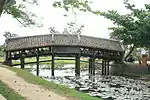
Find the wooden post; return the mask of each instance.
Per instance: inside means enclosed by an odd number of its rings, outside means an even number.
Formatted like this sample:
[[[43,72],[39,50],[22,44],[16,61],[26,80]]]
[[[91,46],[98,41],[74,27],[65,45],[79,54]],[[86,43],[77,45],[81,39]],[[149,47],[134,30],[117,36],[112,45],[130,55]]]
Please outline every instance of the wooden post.
[[[92,58],[92,75],[95,75],[95,58]]]
[[[24,57],[21,51],[21,56],[20,60],[21,64],[21,69],[24,69]]]
[[[124,54],[126,53],[122,52],[120,56],[121,57],[121,61],[119,62],[123,62],[125,59],[124,58]]]
[[[76,77],[80,76],[80,56],[78,55],[76,55],[75,68],[75,76],[78,76]]]
[[[104,75],[104,61],[102,59],[102,75]]]
[[[93,59],[89,58],[89,79],[91,78],[92,72],[91,74],[92,70],[92,60]]]
[[[54,63],[55,65],[54,57],[54,53],[52,53],[51,66],[51,75],[54,76]]]
[[[36,75],[39,76],[39,47],[37,50],[37,54],[36,58],[37,62],[37,66]]]
[[[107,73],[107,61],[105,59],[104,64],[105,67],[104,68],[104,75],[108,74]]]
[[[5,51],[5,54],[4,57],[6,63],[8,60],[8,51]]]
[[[92,65],[92,60],[93,59],[89,58],[89,75],[91,75]]]
[[[12,60],[10,59],[11,57],[11,52],[10,51],[6,51],[5,54],[5,64],[10,65],[11,67],[12,63]]]
[[[109,75],[109,61],[107,61],[107,75]]]

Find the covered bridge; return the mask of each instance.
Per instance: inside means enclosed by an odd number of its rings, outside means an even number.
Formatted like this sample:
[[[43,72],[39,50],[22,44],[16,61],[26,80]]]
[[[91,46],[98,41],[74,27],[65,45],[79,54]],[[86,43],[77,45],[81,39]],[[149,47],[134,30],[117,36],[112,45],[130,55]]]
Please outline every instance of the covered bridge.
[[[54,57],[58,56],[59,57],[75,57],[76,63],[76,69],[75,67],[76,74],[80,74],[79,69],[80,71],[80,57],[88,57],[89,59],[89,72],[91,73],[95,73],[94,70],[95,70],[94,63],[96,58],[98,59],[102,59],[104,60],[104,64],[101,66],[105,66],[104,67],[108,65],[109,61],[120,61],[122,60],[124,55],[124,51],[120,42],[115,40],[105,39],[93,37],[86,36],[82,35],[62,34],[45,34],[47,35],[42,35],[30,36],[22,37],[10,38],[6,39],[6,50],[5,48],[6,55],[6,59],[7,64],[12,65],[11,61],[20,59],[20,62],[21,68],[24,68],[24,65],[27,63],[23,60],[26,58],[32,57],[36,57],[37,61],[36,60],[37,66],[37,70],[39,67],[39,57],[42,56],[51,56],[51,58],[52,66],[51,64],[52,70],[52,75],[54,75]]]

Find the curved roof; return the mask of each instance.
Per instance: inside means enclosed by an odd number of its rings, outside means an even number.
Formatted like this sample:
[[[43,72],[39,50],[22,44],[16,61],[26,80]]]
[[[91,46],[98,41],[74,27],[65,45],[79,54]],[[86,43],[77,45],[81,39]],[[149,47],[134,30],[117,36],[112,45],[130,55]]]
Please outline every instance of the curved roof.
[[[123,51],[122,45],[121,45],[119,41],[106,39],[101,38],[91,37],[82,35],[81,34],[79,38],[78,35],[66,34],[54,34],[52,37],[52,34],[47,34],[45,35],[28,36],[24,37],[10,38],[6,39],[6,50],[8,51],[12,50],[16,50],[30,48],[36,47],[49,46],[77,46],[88,47],[102,49],[117,51]]]

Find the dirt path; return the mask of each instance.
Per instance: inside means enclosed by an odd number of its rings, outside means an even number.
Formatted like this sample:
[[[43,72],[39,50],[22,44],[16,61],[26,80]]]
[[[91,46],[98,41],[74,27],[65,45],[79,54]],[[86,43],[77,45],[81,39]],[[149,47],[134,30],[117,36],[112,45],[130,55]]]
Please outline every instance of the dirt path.
[[[21,78],[17,76],[15,72],[11,71],[6,68],[4,68],[0,67],[0,80],[4,83],[6,84],[16,92],[17,92],[28,100],[70,100],[57,94],[51,91],[47,90],[46,90],[40,86],[32,84],[30,84],[25,81]]]
[[[6,100],[1,94],[0,95],[0,100]]]

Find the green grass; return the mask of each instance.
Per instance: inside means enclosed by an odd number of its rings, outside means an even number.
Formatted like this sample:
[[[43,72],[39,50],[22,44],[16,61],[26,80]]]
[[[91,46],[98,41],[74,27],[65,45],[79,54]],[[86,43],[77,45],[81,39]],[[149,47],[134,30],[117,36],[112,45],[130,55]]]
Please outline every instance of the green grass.
[[[25,98],[14,92],[12,89],[8,88],[8,86],[3,83],[2,82],[1,80],[0,83],[0,94],[1,94],[8,100],[25,100]]]
[[[4,58],[2,57],[0,57],[0,62],[3,62],[4,60]]]
[[[71,64],[75,63],[75,61],[71,60],[57,60],[56,59],[55,64]],[[34,58],[26,58],[25,61],[26,63],[31,62],[36,62],[36,59]],[[20,61],[14,60],[12,60],[12,63],[15,64],[20,64]],[[40,58],[40,61],[49,60],[51,59],[45,59],[48,57],[44,58]],[[39,64],[50,64],[52,62],[42,62]],[[4,59],[0,59],[0,61],[2,60]]]
[[[67,64],[75,64],[75,61],[73,60],[56,60],[55,63],[55,68],[63,67],[60,65]],[[32,58],[26,58],[25,61],[26,63],[31,62],[35,62],[36,60],[34,57]],[[82,62],[80,63],[81,67],[82,68],[86,68],[88,64],[89,63]],[[46,60],[50,60],[50,57],[40,57],[40,61]],[[20,64],[20,61],[16,60],[12,60],[12,64]],[[51,64],[51,62],[42,62],[39,64]],[[3,62],[4,60],[4,58],[2,57],[0,57],[0,62]],[[86,58],[85,60],[87,60]],[[50,66],[49,65],[49,67],[50,67]]]
[[[56,93],[63,96],[72,97],[77,99],[78,100],[102,100],[102,99],[94,97],[91,97],[86,94],[82,92],[76,91],[75,89],[71,89],[66,86],[53,83],[54,82],[49,82],[39,77],[35,76],[26,70],[19,69],[15,68],[10,68],[9,66],[9,69],[17,73],[17,75],[24,79],[26,81],[30,83],[40,85],[47,89],[48,89],[55,92]]]

